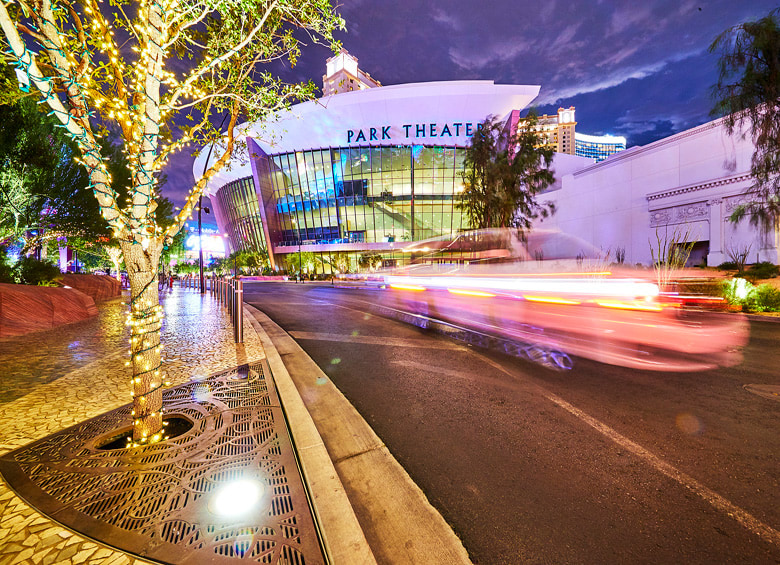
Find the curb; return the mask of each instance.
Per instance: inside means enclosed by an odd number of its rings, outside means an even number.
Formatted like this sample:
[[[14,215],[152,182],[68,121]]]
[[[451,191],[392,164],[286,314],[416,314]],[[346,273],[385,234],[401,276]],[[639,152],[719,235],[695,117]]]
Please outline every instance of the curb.
[[[765,316],[753,314],[745,314],[746,318],[751,321],[756,321],[774,323],[780,323],[780,316]]]
[[[320,435],[274,344],[256,318],[257,309],[245,303],[243,307],[249,321],[259,337],[288,422],[289,429],[298,457],[303,481],[307,488],[312,512],[315,517],[326,558],[329,563],[376,565],[375,559]]]
[[[327,450],[325,456],[330,469],[335,468],[347,497],[345,502],[339,493],[335,506],[349,505],[349,513],[356,517],[376,561],[383,564],[470,565],[471,561],[459,538],[354,407],[295,341],[259,309],[245,304],[245,308],[263,343],[275,379],[278,371],[285,375],[283,383],[276,382],[286,410],[288,399],[294,396],[296,419],[291,418],[290,431],[300,452],[307,439],[314,442],[313,433]],[[318,487],[309,475],[312,463],[320,465],[324,458],[319,454],[315,460],[302,462],[306,482],[312,486],[313,505],[319,503],[332,514],[336,511],[326,500],[329,495]],[[345,541],[332,539],[334,529],[329,531],[325,513],[316,508],[317,517],[322,519],[324,535],[328,544]],[[307,427],[299,430],[297,414],[317,428],[313,431]],[[369,562],[346,558],[333,560],[337,564],[353,564]]]

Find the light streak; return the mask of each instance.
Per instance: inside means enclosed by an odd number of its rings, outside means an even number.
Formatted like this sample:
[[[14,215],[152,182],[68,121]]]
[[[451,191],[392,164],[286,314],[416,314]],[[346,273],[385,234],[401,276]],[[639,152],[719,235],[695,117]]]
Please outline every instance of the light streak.
[[[632,310],[649,311],[660,312],[663,308],[658,304],[635,302],[624,302],[609,300],[598,300],[594,302],[600,306],[618,309]]]
[[[581,301],[574,300],[555,297],[522,295],[526,301],[534,302],[555,304],[568,305],[576,305],[581,304]]]
[[[390,287],[404,286],[434,289],[481,289],[487,292],[536,293],[559,295],[568,295],[626,298],[654,297],[660,294],[657,284],[635,279],[595,279],[547,278],[524,278],[470,277],[466,278],[455,276],[403,276],[389,275],[384,279]]]
[[[495,297],[496,295],[492,293],[477,290],[459,289],[448,288],[447,290],[452,294],[468,296],[481,297]]]
[[[391,283],[389,286],[394,289],[398,290],[421,291],[426,290],[426,287],[417,285],[407,284],[395,283]]]

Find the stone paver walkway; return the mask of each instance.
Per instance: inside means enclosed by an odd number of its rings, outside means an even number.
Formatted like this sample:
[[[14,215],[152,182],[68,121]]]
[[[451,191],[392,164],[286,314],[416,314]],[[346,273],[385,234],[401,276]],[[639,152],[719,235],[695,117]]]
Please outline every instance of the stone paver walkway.
[[[97,319],[0,342],[0,438],[0,455],[129,402],[129,370],[125,365],[128,347],[124,316],[127,307],[123,301],[112,301],[100,306],[103,310]],[[197,377],[265,358],[259,339],[246,317],[244,321],[244,344],[235,344],[229,319],[218,303],[207,294],[203,298],[195,290],[175,288],[161,293],[165,314],[163,330],[163,367],[173,386]],[[43,516],[19,499],[0,478],[0,565],[20,563],[113,564],[137,564],[145,561],[101,545],[72,532]]]

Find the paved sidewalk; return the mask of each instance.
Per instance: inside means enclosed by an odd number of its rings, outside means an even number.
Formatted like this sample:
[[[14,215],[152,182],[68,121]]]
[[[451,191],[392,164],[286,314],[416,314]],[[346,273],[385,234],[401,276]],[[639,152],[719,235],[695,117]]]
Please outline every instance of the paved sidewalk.
[[[0,403],[0,455],[129,402],[128,370],[124,365],[126,358],[127,334],[115,331],[126,310],[125,300],[112,301],[101,306],[101,313],[97,319],[0,342],[0,371],[3,375]],[[231,324],[215,301],[201,298],[195,290],[177,289],[161,293],[166,316],[163,331],[163,365],[173,385],[181,384],[196,376],[202,376],[266,357],[257,335],[245,320],[244,344],[234,344]],[[19,563],[45,563],[134,564],[147,562],[103,546],[71,532],[32,509],[7,488],[0,478],[0,565]]]
[[[465,550],[450,528],[358,413],[332,384],[322,386],[328,379],[284,331],[251,306],[244,305],[244,344],[234,344],[232,326],[218,302],[191,289],[175,289],[161,293],[165,316],[163,331],[163,366],[173,386],[254,361],[268,360],[299,456],[301,468],[311,496],[312,511],[318,518],[322,544],[334,565],[440,564],[471,563]],[[128,403],[127,332],[115,330],[127,307],[125,299],[102,304],[99,318],[10,341],[0,341],[0,374],[5,374],[0,402],[0,455]],[[148,562],[80,536],[37,512],[12,492],[0,478],[0,563],[132,564]]]

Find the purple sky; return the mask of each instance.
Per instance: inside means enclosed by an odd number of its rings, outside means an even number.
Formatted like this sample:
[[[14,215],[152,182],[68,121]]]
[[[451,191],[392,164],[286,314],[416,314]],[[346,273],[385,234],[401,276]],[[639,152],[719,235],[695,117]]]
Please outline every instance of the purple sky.
[[[629,146],[643,145],[710,120],[710,88],[716,80],[716,57],[706,51],[713,39],[728,27],[765,16],[778,3],[764,0],[664,1],[606,1],[585,2],[494,0],[476,3],[472,0],[423,1],[417,0],[343,0],[340,9],[348,30],[340,36],[345,48],[359,59],[359,66],[385,85],[440,80],[491,79],[500,84],[541,84],[540,95],[534,103],[541,114],[555,112],[559,106],[576,106],[577,131],[589,134],[626,135]],[[193,183],[192,158],[186,150],[169,163],[164,194],[180,205]],[[296,69],[280,68],[287,80],[312,80],[319,86],[329,52],[324,46],[306,47]],[[213,215],[203,215],[213,224]]]

